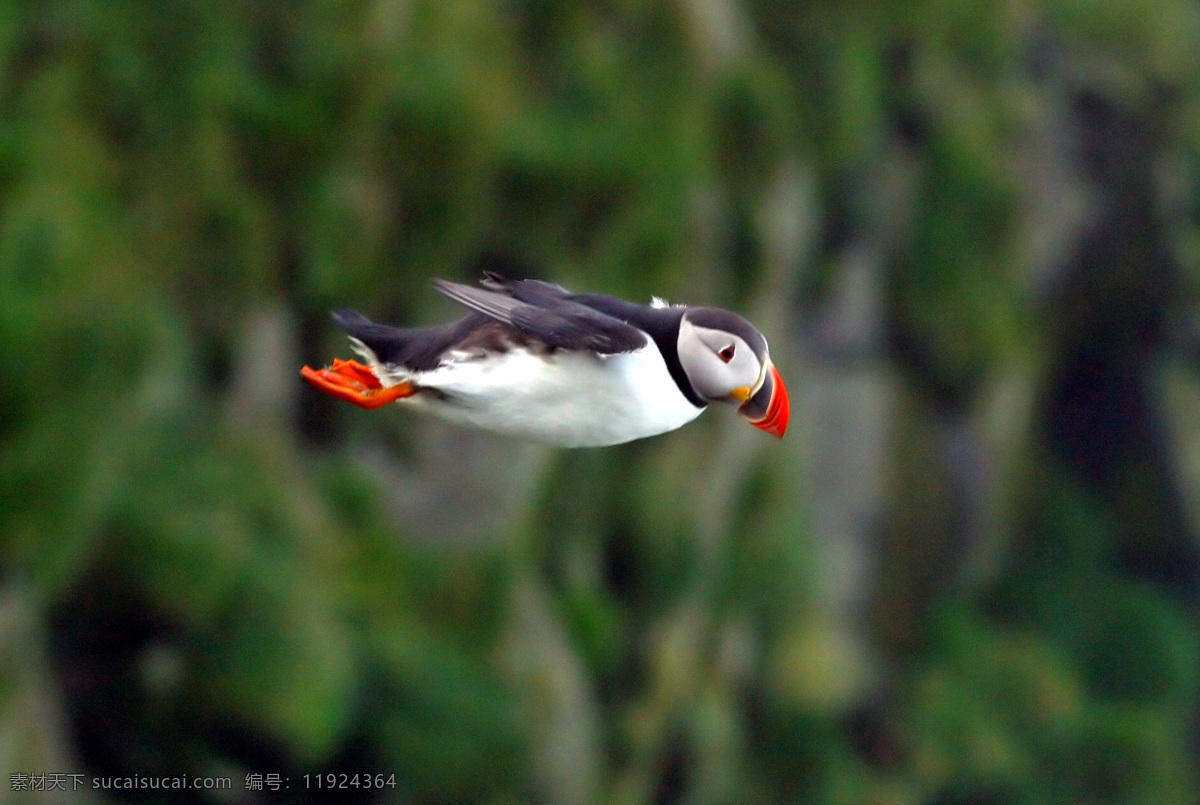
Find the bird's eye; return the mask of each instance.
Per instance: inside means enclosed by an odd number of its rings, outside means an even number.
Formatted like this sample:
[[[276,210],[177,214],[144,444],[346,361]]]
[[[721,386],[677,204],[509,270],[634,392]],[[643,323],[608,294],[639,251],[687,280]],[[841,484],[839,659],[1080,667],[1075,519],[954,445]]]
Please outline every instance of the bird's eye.
[[[726,363],[729,363],[733,358],[735,353],[735,349],[733,345],[729,345],[718,352],[718,356]]]

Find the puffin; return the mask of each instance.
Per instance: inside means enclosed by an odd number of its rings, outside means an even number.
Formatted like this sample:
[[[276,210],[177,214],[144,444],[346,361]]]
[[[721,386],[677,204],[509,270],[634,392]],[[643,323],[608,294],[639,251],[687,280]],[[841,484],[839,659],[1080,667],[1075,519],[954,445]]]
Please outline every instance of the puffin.
[[[669,432],[693,420],[712,404],[735,406],[739,416],[766,433],[782,439],[789,422],[790,404],[785,384],[771,360],[765,336],[741,316],[721,308],[669,305],[657,298],[644,305],[597,293],[573,293],[558,285],[535,279],[513,279],[486,271],[478,287],[435,278],[434,288],[470,311],[457,321],[430,327],[404,328],[375,323],[351,308],[332,312],[333,320],[344,330],[361,361],[336,359],[324,369],[301,368],[301,377],[320,392],[370,410],[394,404],[462,425],[564,447],[607,447]]]

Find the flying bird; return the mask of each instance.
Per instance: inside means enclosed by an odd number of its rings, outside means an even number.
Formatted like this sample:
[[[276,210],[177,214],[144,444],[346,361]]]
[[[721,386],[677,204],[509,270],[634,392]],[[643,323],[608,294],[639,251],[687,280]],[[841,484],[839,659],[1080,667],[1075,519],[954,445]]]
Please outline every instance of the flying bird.
[[[765,337],[741,316],[721,308],[668,305],[658,300],[647,306],[600,294],[572,293],[557,285],[533,279],[511,280],[487,271],[479,287],[434,279],[436,290],[471,310],[460,321],[424,328],[400,328],[374,323],[353,309],[331,314],[363,361],[335,359],[327,369],[301,368],[302,378],[322,392],[370,410],[393,403],[455,423],[567,447],[614,445],[671,431],[697,418],[711,403],[736,405],[738,414],[760,429],[782,439],[791,412],[787,390],[769,355]]]

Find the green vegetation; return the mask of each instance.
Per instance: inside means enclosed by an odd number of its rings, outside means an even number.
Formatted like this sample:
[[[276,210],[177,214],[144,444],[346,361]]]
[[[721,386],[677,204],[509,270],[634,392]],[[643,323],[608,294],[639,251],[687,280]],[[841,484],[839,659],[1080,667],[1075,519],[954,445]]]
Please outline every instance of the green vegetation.
[[[0,771],[88,775],[230,775],[239,793],[249,772],[287,775],[297,802],[305,773],[394,774],[395,788],[349,792],[360,801],[519,803],[1194,803],[1198,795],[1200,552],[1195,308],[1200,246],[1200,7],[1193,0],[841,2],[312,0],[298,5],[185,0],[18,0],[0,6]],[[512,263],[580,290],[735,307],[760,323],[793,396],[793,429],[779,445],[718,410],[673,435],[608,450],[554,451],[475,436],[392,411],[366,413],[311,393],[296,371],[347,353],[327,311],[348,305],[395,324],[430,324],[455,312],[430,289],[430,277],[469,278],[491,260]],[[230,801],[203,791],[156,799],[135,801]]]

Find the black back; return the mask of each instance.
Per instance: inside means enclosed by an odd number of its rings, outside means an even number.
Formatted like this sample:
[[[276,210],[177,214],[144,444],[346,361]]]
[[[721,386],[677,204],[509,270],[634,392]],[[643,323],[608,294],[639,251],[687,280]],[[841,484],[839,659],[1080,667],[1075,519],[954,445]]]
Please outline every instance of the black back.
[[[617,317],[611,316],[577,301],[574,295],[559,286],[535,280],[509,280],[489,273],[480,288],[441,280],[434,280],[435,287],[446,296],[534,338],[555,349],[611,354],[635,351],[645,346],[647,337],[640,329]]]
[[[482,284],[509,294],[518,299],[535,304],[552,296],[568,301],[574,306],[598,313],[609,319],[629,325],[639,333],[644,333],[653,339],[667,366],[669,373],[683,395],[694,405],[703,409],[709,404],[695,390],[686,376],[678,355],[678,340],[680,324],[685,311],[706,310],[722,313],[740,321],[757,335],[758,341],[763,343],[765,352],[765,340],[756,330],[734,314],[716,309],[694,309],[677,306],[667,307],[654,307],[631,302],[607,295],[590,293],[571,293],[557,285],[534,280],[509,280],[485,271],[487,277]],[[741,334],[741,328],[729,331]],[[747,343],[755,345],[755,341],[747,338]],[[644,345],[644,338],[638,346]]]
[[[472,313],[456,322],[424,328],[401,328],[374,323],[355,310],[343,309],[332,312],[333,319],[346,333],[363,342],[384,363],[403,367],[413,371],[428,371],[437,367],[448,350],[466,341],[471,335],[493,323],[492,319],[480,313]]]
[[[709,404],[695,390],[688,379],[680,361],[678,351],[678,341],[680,325],[684,312],[690,309],[677,306],[657,308],[638,304],[602,294],[573,294],[575,301],[613,317],[625,321],[643,331],[653,339],[663,358],[670,374],[683,395],[694,405],[703,409]]]

